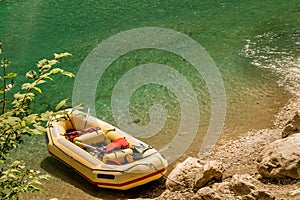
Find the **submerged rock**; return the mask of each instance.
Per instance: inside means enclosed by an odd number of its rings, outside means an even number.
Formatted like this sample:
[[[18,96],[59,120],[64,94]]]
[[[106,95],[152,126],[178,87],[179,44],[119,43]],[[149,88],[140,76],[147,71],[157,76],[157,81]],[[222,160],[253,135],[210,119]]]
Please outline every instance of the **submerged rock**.
[[[220,181],[222,178],[223,168],[222,163],[215,161],[201,161],[200,159],[189,157],[185,161],[181,163],[169,174],[168,179],[166,183],[167,188],[172,191],[179,191],[189,189],[199,188],[204,186],[213,181]]]
[[[300,179],[300,133],[296,133],[286,138],[276,140],[265,147],[263,151],[260,154],[257,159],[258,164],[257,165],[258,171],[263,177],[272,178],[281,178],[288,177],[296,179]]]
[[[282,138],[284,138],[288,136],[296,133],[300,133],[300,110],[296,111],[294,116],[293,119],[288,122],[285,127],[283,131],[282,132]]]

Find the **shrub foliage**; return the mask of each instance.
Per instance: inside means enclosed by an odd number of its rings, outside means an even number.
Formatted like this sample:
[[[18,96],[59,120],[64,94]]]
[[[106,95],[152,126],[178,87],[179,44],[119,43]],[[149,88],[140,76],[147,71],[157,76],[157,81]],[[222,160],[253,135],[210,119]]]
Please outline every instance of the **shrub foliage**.
[[[43,91],[40,86],[48,81],[53,81],[53,75],[60,74],[70,77],[74,77],[74,75],[70,72],[65,71],[59,67],[55,67],[60,61],[64,57],[70,56],[72,54],[66,53],[54,54],[54,58],[50,60],[46,59],[40,60],[37,64],[36,68],[29,71],[25,74],[27,82],[22,84],[21,88],[11,90],[15,85],[15,79],[17,74],[13,72],[9,72],[11,62],[7,59],[2,57],[2,43],[0,40],[0,72],[2,71],[0,78],[0,85],[2,83],[2,87],[0,86],[0,96],[2,93],[2,99],[0,99],[0,106],[1,110],[0,121],[0,164],[5,167],[0,169],[0,199],[19,199],[20,193],[42,191],[44,190],[40,186],[41,184],[40,179],[47,179],[48,175],[42,175],[37,171],[30,169],[28,169],[23,161],[15,161],[10,164],[7,163],[7,159],[11,150],[18,147],[18,144],[23,142],[22,137],[25,135],[31,135],[42,134],[46,132],[46,123],[51,117],[63,112],[64,111],[59,111],[64,105],[66,103],[66,99],[62,100],[53,111],[46,111],[42,113],[34,113],[31,108],[32,103],[37,95],[41,95]],[[8,100],[8,93],[12,91],[18,91],[13,94],[9,94],[12,98]]]

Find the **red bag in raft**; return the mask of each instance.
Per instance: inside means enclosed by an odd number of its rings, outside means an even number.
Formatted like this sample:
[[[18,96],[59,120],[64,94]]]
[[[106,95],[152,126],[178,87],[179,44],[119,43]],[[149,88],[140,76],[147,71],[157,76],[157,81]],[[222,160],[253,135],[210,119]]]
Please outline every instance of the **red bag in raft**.
[[[128,141],[124,138],[120,138],[113,141],[113,142],[107,145],[106,149],[106,153],[110,152],[114,150],[121,149],[125,149],[129,147],[129,145]]]

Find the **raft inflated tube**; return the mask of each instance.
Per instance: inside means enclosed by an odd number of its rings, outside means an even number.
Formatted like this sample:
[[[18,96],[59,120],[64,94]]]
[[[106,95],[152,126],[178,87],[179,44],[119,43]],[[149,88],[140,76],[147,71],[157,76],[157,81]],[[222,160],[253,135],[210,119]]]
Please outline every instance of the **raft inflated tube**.
[[[70,121],[65,121],[67,122],[58,122],[52,123],[55,125],[52,125],[58,127],[60,133],[62,133],[67,132],[65,131],[71,128],[71,124]]]
[[[130,148],[126,148],[128,149],[124,149],[120,150],[105,154],[103,158],[103,162],[107,164],[109,163],[107,162],[115,162],[120,164],[129,163],[134,161],[132,155],[130,154],[133,154],[133,150]]]
[[[76,137],[73,142],[82,148],[84,148],[84,146],[80,144],[81,143],[87,144],[90,145],[96,145],[98,143],[102,143],[106,144],[110,143],[110,142],[101,130],[99,130],[89,133],[87,133],[78,137]],[[75,142],[80,142],[78,143]]]
[[[114,141],[120,138],[124,138],[125,137],[121,135],[112,130],[107,130],[109,131],[104,131],[105,136],[106,134],[107,139],[111,140],[109,141]],[[135,145],[134,144],[134,143],[127,138],[125,138],[129,144],[129,147],[133,149]]]

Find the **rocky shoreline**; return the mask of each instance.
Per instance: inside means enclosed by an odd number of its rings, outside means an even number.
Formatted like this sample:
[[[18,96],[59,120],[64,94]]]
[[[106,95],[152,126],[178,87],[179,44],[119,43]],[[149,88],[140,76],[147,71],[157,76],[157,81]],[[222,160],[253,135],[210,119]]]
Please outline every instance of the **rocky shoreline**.
[[[249,132],[247,135],[239,139],[230,141],[223,145],[216,145],[207,156],[200,158],[195,158],[189,157],[183,162],[178,164],[172,172],[170,173],[166,182],[166,189],[160,196],[154,199],[160,200],[167,199],[197,199],[201,200],[212,199],[218,200],[225,199],[247,199],[300,199],[300,96],[295,95],[277,116],[272,128]]]

